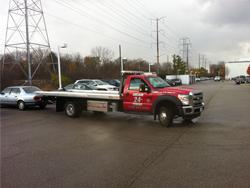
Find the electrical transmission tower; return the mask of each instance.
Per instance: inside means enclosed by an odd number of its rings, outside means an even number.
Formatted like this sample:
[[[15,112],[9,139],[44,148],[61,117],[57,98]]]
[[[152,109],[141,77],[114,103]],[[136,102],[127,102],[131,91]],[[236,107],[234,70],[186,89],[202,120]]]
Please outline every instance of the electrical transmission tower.
[[[187,37],[180,39],[180,44],[181,48],[180,50],[180,54],[182,54],[182,58],[184,62],[185,60],[186,64],[186,68],[188,72],[189,68],[189,64],[190,52],[191,43],[189,38]]]
[[[51,54],[50,45],[48,34],[45,21],[42,7],[41,0],[9,0],[9,7],[7,24],[5,40],[5,44],[4,55],[1,70],[2,71],[1,75],[9,76],[5,74],[5,69],[11,70],[15,66],[19,66],[22,71],[27,78],[29,85],[32,85],[32,79],[38,70],[44,60],[44,58]]]

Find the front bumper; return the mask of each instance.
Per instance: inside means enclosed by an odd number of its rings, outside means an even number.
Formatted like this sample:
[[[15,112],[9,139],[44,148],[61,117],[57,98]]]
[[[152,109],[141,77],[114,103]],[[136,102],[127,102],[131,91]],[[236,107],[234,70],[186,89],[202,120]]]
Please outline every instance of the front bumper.
[[[182,109],[183,116],[195,115],[197,115],[195,114],[200,115],[203,110],[204,112],[204,103],[203,101],[201,106],[183,106]]]

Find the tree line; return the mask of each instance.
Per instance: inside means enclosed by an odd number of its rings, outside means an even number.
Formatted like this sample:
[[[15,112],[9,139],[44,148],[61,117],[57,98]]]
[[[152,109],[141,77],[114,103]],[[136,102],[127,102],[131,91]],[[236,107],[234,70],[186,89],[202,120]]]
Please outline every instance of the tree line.
[[[76,80],[85,78],[106,79],[119,79],[121,75],[120,73],[121,69],[120,58],[114,58],[114,53],[106,47],[96,47],[91,50],[91,55],[84,57],[79,54],[65,54],[60,57],[61,62],[62,82],[63,86],[72,83]],[[44,89],[54,89],[58,88],[57,55],[53,52],[44,55],[42,50],[39,50],[40,55],[32,54],[32,71],[36,71],[32,80],[34,85],[36,85]],[[1,89],[7,86],[14,85],[19,85],[27,83],[27,73],[28,67],[24,52],[20,52],[18,57],[14,54],[7,54],[1,58]],[[134,70],[148,72],[150,67],[151,72],[157,72],[159,76],[165,78],[166,75],[173,74],[187,74],[186,65],[179,55],[172,55],[172,62],[166,62],[162,63],[158,66],[156,64],[150,66],[148,62],[143,59],[127,59],[123,61],[124,70]],[[205,75],[208,73],[203,70],[198,72]],[[3,58],[5,58],[5,64],[3,64]],[[37,68],[39,64],[39,68]]]

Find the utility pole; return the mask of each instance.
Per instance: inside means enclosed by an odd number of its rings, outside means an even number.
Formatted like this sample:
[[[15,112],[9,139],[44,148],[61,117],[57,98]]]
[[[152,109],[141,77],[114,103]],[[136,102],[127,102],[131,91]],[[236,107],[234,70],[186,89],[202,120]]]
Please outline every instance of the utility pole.
[[[199,53],[198,59],[199,59],[198,66],[199,70],[201,68],[200,65],[201,55]]]
[[[49,39],[44,16],[42,6],[41,0],[32,1],[30,0],[9,0],[9,9],[8,13],[7,22],[4,53],[3,59],[2,66],[1,78],[6,78],[8,77],[7,73],[12,71],[12,70],[16,65],[20,67],[21,70],[27,78],[29,85],[32,85],[32,80],[38,70],[40,66],[44,61],[44,57],[51,56],[51,62],[53,61],[52,59]],[[26,66],[21,64],[20,61],[13,59],[9,60],[6,59],[7,55],[19,54],[19,52],[22,52],[19,58],[21,60],[26,60],[27,64],[28,70],[24,70]],[[36,55],[36,64],[32,63],[32,57]],[[21,56],[25,51],[25,57]],[[8,72],[4,70],[8,68]],[[10,66],[4,66],[10,64]],[[41,56],[41,51],[43,53]]]
[[[207,65],[207,58],[205,58],[205,70],[207,70],[207,67],[206,69]]]
[[[181,50],[182,56],[183,61],[185,58],[186,60],[185,59],[186,64],[186,68],[188,72],[189,68],[189,56],[191,44],[190,39],[187,37],[183,37],[185,38],[180,39],[182,48]]]
[[[187,70],[189,70],[189,49],[190,43],[187,43],[186,46],[186,53],[187,55],[186,60],[187,66]]]
[[[204,67],[205,63],[205,55],[202,55],[202,67]]]
[[[123,67],[123,63],[121,53],[121,45],[119,45],[119,54],[120,66],[121,74],[122,76]]]
[[[159,28],[158,21],[159,23],[159,18],[156,18],[156,29],[157,39],[156,37],[157,43],[157,72],[159,75],[159,70],[160,66],[159,63]]]
[[[159,28],[159,21],[165,18],[163,17],[159,17],[161,18],[157,18],[155,19],[156,25],[156,52],[157,62],[156,60],[157,68],[157,72],[159,75],[160,69],[160,59],[159,61],[160,54],[159,43],[160,45],[159,36],[159,31],[160,33]]]

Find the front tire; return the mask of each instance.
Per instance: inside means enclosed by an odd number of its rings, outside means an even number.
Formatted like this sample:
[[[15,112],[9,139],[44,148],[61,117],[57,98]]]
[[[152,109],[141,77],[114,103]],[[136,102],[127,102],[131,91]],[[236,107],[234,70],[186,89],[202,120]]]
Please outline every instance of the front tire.
[[[165,127],[170,127],[172,125],[173,121],[173,112],[171,108],[168,108],[164,106],[161,106],[159,109],[158,118],[161,125]]]
[[[24,111],[26,107],[25,102],[23,101],[18,101],[18,105],[17,103],[18,107],[18,109],[22,111]]]
[[[81,112],[81,108],[80,105],[75,102],[67,102],[65,106],[65,113],[68,117],[72,117],[73,118],[78,117],[80,116],[82,111]]]

